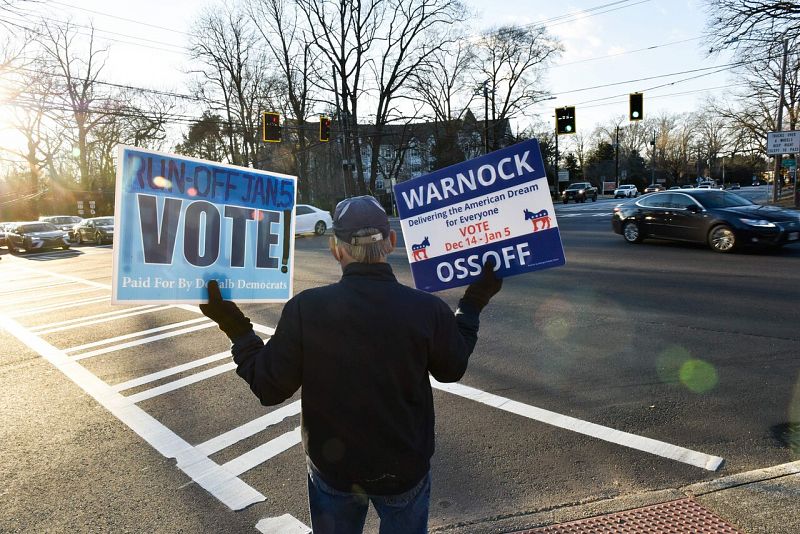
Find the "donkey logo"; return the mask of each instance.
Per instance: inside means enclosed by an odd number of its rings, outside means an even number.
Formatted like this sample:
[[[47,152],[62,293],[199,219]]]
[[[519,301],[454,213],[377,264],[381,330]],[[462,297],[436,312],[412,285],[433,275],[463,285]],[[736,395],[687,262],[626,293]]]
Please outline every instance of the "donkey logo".
[[[414,261],[422,259],[428,259],[426,248],[431,245],[427,236],[426,236],[422,242],[418,244],[412,244],[413,257]]]
[[[534,213],[527,209],[524,209],[525,220],[532,220],[533,227],[533,231],[535,232],[541,229],[549,229],[551,226],[551,219],[548,214],[547,210],[544,209],[538,212]],[[539,228],[539,223],[541,223],[541,228]]]

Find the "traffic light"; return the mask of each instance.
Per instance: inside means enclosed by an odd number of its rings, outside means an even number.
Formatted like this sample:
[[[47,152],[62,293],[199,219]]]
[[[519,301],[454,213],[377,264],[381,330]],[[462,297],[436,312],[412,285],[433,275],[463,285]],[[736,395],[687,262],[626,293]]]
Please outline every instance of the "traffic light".
[[[629,100],[629,121],[636,121],[643,120],[643,93],[631,93]]]
[[[281,142],[280,112],[263,112],[262,116],[263,130],[262,140],[265,142]]]
[[[330,138],[331,123],[331,119],[326,116],[320,116],[319,133],[319,138],[321,142],[329,142]]]
[[[558,135],[565,134],[573,134],[576,132],[575,119],[575,106],[568,106],[570,107],[556,108],[555,112],[556,118],[556,131]]]

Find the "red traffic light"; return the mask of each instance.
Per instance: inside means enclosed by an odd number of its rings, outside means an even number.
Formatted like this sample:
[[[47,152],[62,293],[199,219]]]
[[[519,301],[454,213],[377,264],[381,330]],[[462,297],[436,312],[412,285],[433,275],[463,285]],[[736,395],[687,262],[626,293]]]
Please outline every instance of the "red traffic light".
[[[281,137],[280,114],[277,112],[263,112],[262,118],[263,130],[262,140],[265,142],[281,142]]]
[[[319,133],[319,138],[321,142],[329,142],[330,138],[331,120],[328,116],[320,116]]]

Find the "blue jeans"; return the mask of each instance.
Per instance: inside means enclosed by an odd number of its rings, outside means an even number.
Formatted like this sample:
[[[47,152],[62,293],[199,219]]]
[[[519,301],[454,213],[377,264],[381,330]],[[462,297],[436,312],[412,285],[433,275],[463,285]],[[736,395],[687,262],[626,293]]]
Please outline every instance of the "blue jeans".
[[[309,504],[313,534],[362,534],[370,501],[380,518],[380,534],[425,534],[427,530],[431,483],[430,472],[412,489],[404,493],[396,495],[369,495],[362,493],[352,493],[339,491],[326,484],[313,469],[309,467],[308,483]]]

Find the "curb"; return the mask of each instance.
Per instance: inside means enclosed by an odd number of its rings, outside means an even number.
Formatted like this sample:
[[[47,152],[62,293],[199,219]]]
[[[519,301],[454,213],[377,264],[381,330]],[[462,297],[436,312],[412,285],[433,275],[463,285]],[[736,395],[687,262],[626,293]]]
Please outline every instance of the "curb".
[[[581,502],[568,503],[535,510],[523,511],[513,514],[454,524],[433,528],[430,532],[482,534],[507,533],[517,533],[536,528],[547,526],[654,505],[687,497],[697,497],[752,484],[756,484],[800,473],[800,461],[787,463],[726,476],[715,480],[678,487],[625,495],[607,497],[601,496]]]

